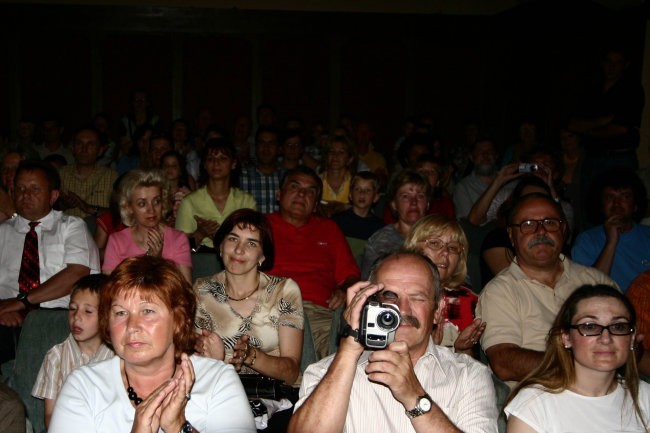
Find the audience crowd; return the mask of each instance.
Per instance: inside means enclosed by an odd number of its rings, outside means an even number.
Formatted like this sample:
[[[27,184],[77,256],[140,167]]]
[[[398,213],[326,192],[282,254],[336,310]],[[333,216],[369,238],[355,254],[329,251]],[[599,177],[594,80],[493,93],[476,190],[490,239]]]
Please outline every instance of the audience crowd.
[[[474,123],[467,125],[467,143],[444,143],[428,118],[406,120],[403,137],[375,137],[371,123],[342,115],[339,127],[328,133],[318,121],[309,132],[298,117],[280,124],[272,106],[260,105],[255,119],[239,116],[231,131],[216,124],[209,109],[200,110],[194,123],[180,118],[165,129],[144,91],[134,91],[131,111],[114,125],[104,113],[74,131],[67,142],[63,123],[55,117],[20,120],[18,141],[6,143],[0,152],[0,371],[11,386],[12,364],[26,316],[47,309],[67,309],[70,334],[66,341],[53,341],[33,388],[33,398],[45,400],[45,425],[58,432],[83,426],[84,431],[180,432],[247,431],[415,431],[520,432],[609,430],[650,431],[650,393],[642,378],[650,375],[648,304],[650,297],[650,226],[644,224],[649,194],[636,171],[642,91],[626,74],[627,59],[614,49],[603,58],[603,82],[583,110],[552,135],[543,140],[533,119],[522,120],[514,143],[499,143]],[[400,324],[384,350],[367,350],[363,339],[384,325],[361,322],[367,303],[399,312]],[[10,433],[26,430],[18,394],[0,384],[0,415],[10,423]],[[193,265],[207,256],[213,274],[193,274]],[[263,378],[276,393],[258,395]],[[504,412],[503,389],[513,389]],[[377,146],[391,141],[388,155]],[[594,399],[586,404],[575,395]]]

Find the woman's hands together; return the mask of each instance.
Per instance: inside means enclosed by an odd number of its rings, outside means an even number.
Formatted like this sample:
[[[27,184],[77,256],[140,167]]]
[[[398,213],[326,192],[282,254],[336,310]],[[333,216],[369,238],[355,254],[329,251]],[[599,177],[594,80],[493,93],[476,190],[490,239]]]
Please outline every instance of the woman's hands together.
[[[181,354],[181,362],[177,367],[174,376],[156,389],[136,407],[135,419],[131,433],[157,433],[160,428],[167,433],[174,433],[179,432],[185,420],[185,408],[191,397],[191,390],[195,380],[195,373],[191,362],[187,354]]]

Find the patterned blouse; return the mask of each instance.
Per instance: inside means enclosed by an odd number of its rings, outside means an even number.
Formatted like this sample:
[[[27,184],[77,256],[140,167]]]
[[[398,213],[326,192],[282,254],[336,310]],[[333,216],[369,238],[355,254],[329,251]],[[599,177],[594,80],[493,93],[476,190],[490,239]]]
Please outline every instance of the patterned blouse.
[[[222,337],[225,347],[225,361],[232,359],[233,347],[240,336],[246,335],[250,337],[249,344],[269,355],[280,356],[279,339],[279,330],[282,325],[301,330],[303,329],[303,309],[301,295],[298,285],[292,279],[277,277],[260,272],[260,284],[257,302],[248,317],[243,317],[230,306],[224,286],[225,278],[225,270],[213,276],[199,279],[195,282],[194,287],[198,300],[197,311],[195,319],[195,326],[200,329],[206,329],[217,333]],[[240,373],[257,373],[244,365]]]

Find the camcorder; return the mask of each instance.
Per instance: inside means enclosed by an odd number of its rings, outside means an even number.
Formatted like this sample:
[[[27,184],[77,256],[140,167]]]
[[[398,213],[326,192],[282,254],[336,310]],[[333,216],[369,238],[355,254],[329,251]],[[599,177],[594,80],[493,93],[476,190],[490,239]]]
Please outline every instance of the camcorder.
[[[364,306],[361,314],[360,327],[358,341],[368,349],[373,350],[383,349],[393,342],[395,337],[395,333],[401,322],[399,306],[388,303],[381,303],[376,300],[371,298]]]
[[[539,168],[538,164],[530,163],[520,163],[518,167],[518,172],[521,173],[532,173],[536,172],[540,169]]]

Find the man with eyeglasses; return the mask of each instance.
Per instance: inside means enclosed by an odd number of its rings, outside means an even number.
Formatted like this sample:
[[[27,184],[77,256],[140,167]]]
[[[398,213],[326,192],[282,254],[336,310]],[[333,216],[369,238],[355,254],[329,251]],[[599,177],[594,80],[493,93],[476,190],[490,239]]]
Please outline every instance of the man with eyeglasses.
[[[52,206],[59,196],[61,182],[57,170],[47,163],[38,161],[23,161],[16,170],[14,186],[14,204],[16,211],[11,218],[0,225],[0,314],[0,363],[14,358],[16,341],[27,312],[37,308],[68,308],[71,286],[80,278],[91,273],[99,273],[99,256],[97,248],[82,219],[53,210]]]
[[[346,288],[359,279],[359,269],[345,237],[334,221],[314,215],[322,194],[322,181],[314,171],[304,166],[299,166],[286,172],[276,194],[280,211],[267,216],[272,228],[275,247],[274,267],[268,272],[273,275],[292,278],[297,282],[301,290],[304,312],[309,321],[318,357],[321,358],[327,355],[330,329],[335,310],[344,304]]]
[[[611,276],[625,293],[635,277],[646,270],[650,261],[650,227],[638,223],[644,215],[647,206],[646,197],[646,190],[641,180],[636,174],[627,170],[614,170],[603,175],[599,187],[603,224],[581,233],[577,238],[572,251],[572,257],[576,262],[594,267]]]
[[[508,233],[515,250],[516,257],[510,265],[487,284],[480,295],[475,315],[488,324],[480,341],[494,373],[512,387],[541,362],[546,344],[546,338],[555,317],[565,299],[577,288],[585,284],[605,284],[617,287],[615,282],[599,270],[574,263],[561,253],[565,240],[567,227],[561,206],[546,194],[534,193],[523,196],[515,202],[508,216]]]

